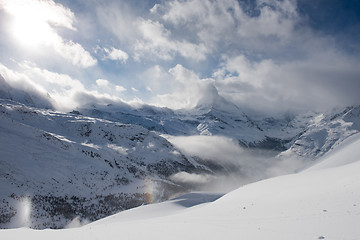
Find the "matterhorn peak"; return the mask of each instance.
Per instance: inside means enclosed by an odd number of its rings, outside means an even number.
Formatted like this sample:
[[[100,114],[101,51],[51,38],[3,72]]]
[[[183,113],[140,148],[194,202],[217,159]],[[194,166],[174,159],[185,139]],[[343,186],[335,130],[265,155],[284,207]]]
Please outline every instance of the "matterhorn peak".
[[[216,110],[226,112],[239,112],[240,110],[235,104],[229,101],[219,94],[217,89],[215,85],[212,83],[205,86],[204,85],[203,93],[201,97],[200,97],[196,106],[195,109],[206,110],[210,111],[212,110]]]

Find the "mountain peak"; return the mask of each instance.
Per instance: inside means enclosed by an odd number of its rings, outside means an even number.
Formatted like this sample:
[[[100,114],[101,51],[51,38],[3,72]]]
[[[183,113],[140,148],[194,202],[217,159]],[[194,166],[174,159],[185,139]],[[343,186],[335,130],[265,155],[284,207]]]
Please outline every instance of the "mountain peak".
[[[219,94],[217,88],[213,85],[215,84],[208,84],[203,91],[204,93],[199,100],[195,108],[196,109],[202,110],[206,110],[210,111],[215,109],[216,110],[226,112],[239,112],[240,110],[235,104],[229,101]]]

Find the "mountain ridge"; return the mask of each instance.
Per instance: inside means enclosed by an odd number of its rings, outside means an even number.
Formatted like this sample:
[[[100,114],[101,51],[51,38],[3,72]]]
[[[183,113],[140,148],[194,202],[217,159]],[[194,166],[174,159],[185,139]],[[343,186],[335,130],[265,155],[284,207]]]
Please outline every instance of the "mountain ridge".
[[[125,209],[153,202],[162,201],[193,189],[193,185],[175,181],[175,177],[191,177],[201,181],[217,180],[217,174],[244,174],[243,170],[262,163],[265,168],[272,164],[294,165],[280,173],[289,173],[313,164],[319,158],[348,138],[360,131],[360,106],[352,106],[321,113],[312,112],[301,114],[286,113],[271,117],[265,115],[254,117],[219,95],[214,87],[210,99],[203,98],[194,109],[186,110],[175,110],[145,105],[135,108],[126,104],[88,104],[69,113],[59,112],[52,108],[48,108],[25,91],[13,89],[0,75],[0,96],[0,100],[1,160],[0,177],[3,183],[1,192],[0,227],[14,227],[23,225],[16,222],[19,204],[24,201],[31,201],[33,210],[33,228],[61,228],[77,217],[83,220],[95,220]],[[165,135],[173,137],[194,136],[214,137],[212,141],[221,140],[216,147],[231,145],[226,152],[216,158],[203,159],[197,155],[187,154],[164,137]],[[263,177],[270,177],[265,174],[249,179],[258,180]],[[271,157],[271,161],[262,158],[264,152]],[[235,162],[220,162],[224,158],[230,158]],[[261,169],[250,174],[258,174]],[[204,146],[210,142],[201,142]],[[248,157],[248,151],[253,152]]]

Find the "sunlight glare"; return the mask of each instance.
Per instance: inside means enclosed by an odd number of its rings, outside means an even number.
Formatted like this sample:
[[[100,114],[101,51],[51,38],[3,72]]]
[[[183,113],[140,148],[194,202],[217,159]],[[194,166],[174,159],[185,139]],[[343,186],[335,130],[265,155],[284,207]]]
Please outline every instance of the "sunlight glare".
[[[36,21],[30,21],[25,18],[21,17],[16,19],[13,25],[13,29],[12,30],[15,37],[20,43],[26,46],[36,46],[40,44],[45,44],[51,42],[51,38],[53,37],[52,31],[47,24],[42,22]]]
[[[56,35],[51,27],[48,22],[49,16],[49,12],[44,9],[41,4],[36,4],[36,2],[30,1],[18,1],[8,1],[6,7],[9,12],[13,15],[14,19],[12,24],[11,31],[18,42],[23,45],[27,47],[34,47],[43,44],[50,44],[54,39]]]

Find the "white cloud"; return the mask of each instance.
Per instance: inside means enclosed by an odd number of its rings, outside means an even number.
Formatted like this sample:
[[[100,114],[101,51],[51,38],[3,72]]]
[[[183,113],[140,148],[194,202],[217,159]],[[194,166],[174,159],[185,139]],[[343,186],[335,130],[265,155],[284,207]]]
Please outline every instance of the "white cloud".
[[[204,60],[207,53],[207,48],[202,44],[198,44],[187,41],[185,39],[179,40],[176,37],[172,36],[171,29],[167,29],[161,22],[155,20],[139,17],[125,2],[119,2],[102,5],[97,12],[102,25],[111,31],[122,43],[126,43],[133,52],[132,54],[136,60],[140,61],[145,59],[153,61],[155,57],[164,60],[171,60],[178,55],[190,59],[197,60]]]
[[[280,161],[274,157],[273,153],[269,152],[253,152],[246,148],[241,147],[236,140],[221,136],[194,136],[178,137],[168,136],[168,140],[183,153],[189,157],[195,157],[199,158],[203,161],[211,163],[215,168],[217,172],[213,175],[205,174],[179,173],[171,176],[172,180],[181,183],[190,185],[201,190],[212,191],[222,191],[235,189],[245,184],[259,180],[283,174],[291,173],[299,167],[299,163],[284,161]],[[222,166],[222,171],[218,169]]]
[[[19,65],[22,70],[32,81],[40,84],[48,90],[53,91],[51,90],[58,91],[66,91],[70,89],[74,89],[81,90],[85,89],[84,85],[78,80],[71,78],[69,75],[53,72],[39,67],[35,64],[31,62],[23,62],[19,64]]]
[[[113,34],[123,43],[127,43],[130,44],[135,41],[138,37],[138,33],[136,24],[138,17],[132,8],[128,4],[126,1],[105,1],[107,2],[102,2],[96,6],[96,10],[97,18],[102,26],[109,30]]]
[[[236,51],[265,49],[271,41],[272,47],[280,45],[292,35],[294,27],[298,20],[298,16],[296,10],[296,4],[292,1],[266,1],[266,5],[263,1],[257,3],[259,12],[259,16],[248,16],[242,9],[237,1],[230,0],[218,1],[210,1],[194,0],[180,1],[176,0],[166,2],[161,5],[157,5],[153,12],[159,15],[164,22],[171,24],[173,32],[185,32],[187,36],[191,36],[192,40],[198,42],[198,46],[203,46],[208,50],[203,54],[209,54],[219,50],[226,51],[231,49]]]
[[[7,13],[6,18],[18,21],[23,30],[16,32],[22,37],[21,44],[27,45],[29,52],[24,52],[21,57],[30,56],[33,61],[38,63],[39,69],[44,70],[44,60],[39,57],[45,57],[49,61],[60,58],[76,66],[84,68],[96,65],[98,61],[84,48],[85,42],[77,42],[64,37],[73,35],[87,41],[91,37],[83,35],[83,25],[91,25],[90,30],[101,28],[92,36],[98,38],[93,40],[98,47],[98,56],[103,59],[109,59],[125,63],[131,58],[138,60],[134,64],[112,68],[113,61],[107,61],[85,73],[78,69],[67,69],[63,64],[58,68],[53,64],[50,68],[81,77],[92,74],[108,79],[108,86],[92,84],[88,90],[100,91],[111,96],[135,94],[144,101],[150,99],[151,103],[178,109],[194,107],[200,102],[210,101],[218,94],[232,100],[239,106],[271,111],[294,109],[318,108],[340,104],[352,104],[360,101],[356,89],[359,89],[358,68],[359,60],[341,53],[341,49],[331,50],[337,47],[332,38],[312,31],[299,13],[296,0],[265,0],[253,1],[249,9],[247,1],[225,0],[221,1],[205,0],[180,0],[162,1],[156,4],[148,11],[149,3],[136,4],[124,1],[113,1],[84,3],[85,10],[76,12],[77,20],[72,10],[52,0],[1,0],[1,6]],[[121,71],[123,81],[142,81],[142,86],[148,90],[137,93],[129,87],[128,91],[122,86],[140,86],[139,82],[132,85],[128,82],[118,84],[110,79]],[[48,90],[47,82],[42,80],[37,85]],[[25,22],[34,27],[26,28]],[[149,61],[157,65],[150,67]],[[87,22],[82,21],[85,14]],[[28,29],[41,33],[35,34]],[[92,45],[90,40],[85,46]],[[103,46],[121,46],[120,48]],[[176,66],[169,70],[169,66]],[[60,31],[65,34],[60,36]]]
[[[167,93],[172,90],[173,86],[172,81],[172,76],[169,72],[159,65],[155,65],[145,70],[143,73],[139,74],[139,79],[143,79],[148,89],[148,91],[153,92],[158,94],[162,94]]]
[[[17,71],[12,70],[1,64],[0,65],[0,74],[4,77],[7,82],[11,83],[12,87],[36,94],[45,98],[49,92],[53,101],[52,103],[56,109],[66,111],[72,110],[85,105],[97,103],[98,104],[124,104],[124,101],[116,94],[116,89],[121,92],[127,90],[118,85],[114,85],[105,79],[97,79],[95,90],[89,89],[80,81],[66,74],[62,74],[43,69],[30,62],[24,62],[19,64],[19,68]]]
[[[120,61],[124,63],[128,60],[129,57],[127,53],[119,49],[117,49],[113,47],[110,48],[112,49],[109,49],[105,48],[104,51],[108,54],[105,58],[116,61]]]
[[[116,3],[106,4],[99,7],[98,13],[101,23],[119,38],[120,42],[129,44],[127,49],[131,50],[134,57],[137,61],[146,60],[153,61],[155,57],[166,61],[170,61],[179,56],[189,60],[200,61],[206,60],[211,54],[230,51],[240,52],[245,49],[249,50],[276,51],[277,47],[288,43],[299,19],[296,10],[296,3],[289,0],[259,2],[257,10],[261,13],[257,16],[249,16],[243,11],[238,2],[234,0],[214,1],[190,0],[182,1],[174,0],[155,4],[150,10],[150,16],[139,17],[126,3]]]
[[[161,59],[170,60],[174,58],[176,54],[188,58],[196,60],[204,60],[207,53],[207,50],[205,46],[201,44],[195,44],[184,40],[182,41],[171,39],[171,31],[167,29],[164,25],[157,21],[140,19],[137,25],[142,38],[137,40],[135,44],[135,58],[139,59],[143,57],[148,57],[149,54],[154,55]]]
[[[56,39],[58,40],[53,42],[53,46],[56,52],[61,56],[69,61],[71,61],[73,65],[85,68],[93,66],[97,64],[97,60],[91,56],[91,54],[82,47],[79,43],[75,43],[71,41],[66,41],[60,38],[60,37]]]
[[[214,89],[217,95],[216,90],[214,86],[214,81],[211,79],[200,79],[198,75],[192,71],[183,67],[183,66],[179,64],[169,70],[171,76],[169,84],[173,86],[170,93],[162,94],[158,94],[152,101],[157,105],[169,107],[175,109],[188,108],[192,108],[198,105],[199,101],[200,102],[212,101],[211,97],[214,95]]]
[[[133,87],[130,89],[134,92],[139,92],[139,90]]]
[[[355,104],[360,101],[360,98],[354,89],[360,89],[360,83],[356,76],[360,76],[360,71],[356,63],[357,61],[336,52],[329,51],[327,52],[316,52],[314,55],[302,60],[295,60],[281,63],[268,59],[257,62],[249,60],[243,55],[225,59],[222,67],[215,72],[214,76],[219,93],[230,99],[238,105],[245,108],[250,108],[265,111],[279,111],[294,110],[319,109],[328,108],[332,106]]]
[[[3,9],[13,16],[13,24],[11,29],[11,33],[16,39],[19,44],[23,46],[26,50],[31,51],[34,47],[38,48],[42,46],[44,51],[48,51],[49,47],[59,55],[73,64],[73,65],[85,68],[96,65],[97,60],[92,57],[90,53],[83,48],[79,43],[75,43],[71,40],[64,40],[57,32],[55,27],[62,27],[76,32],[76,28],[74,27],[75,17],[74,13],[69,9],[60,4],[58,4],[51,0],[42,1],[36,0],[3,0]],[[47,56],[51,55],[50,51]]]
[[[171,180],[177,183],[183,184],[194,185],[201,185],[206,184],[215,179],[215,176],[211,175],[199,174],[183,172],[179,172],[171,176],[170,177]]]
[[[97,79],[96,82],[97,86],[102,87],[108,87],[110,84],[108,80],[102,79]]]
[[[58,4],[51,0],[40,1],[36,0],[2,0],[2,6],[5,10],[14,15],[21,18],[20,21],[25,20],[29,21],[36,24],[39,22],[47,22],[52,24],[58,26],[64,27],[75,31],[76,29],[73,24],[75,17],[73,12],[69,9],[60,4]]]
[[[50,108],[53,104],[53,100],[49,97],[45,88],[40,84],[31,80],[26,74],[15,71],[11,69],[0,63],[0,74],[4,79],[6,83],[10,86],[10,89],[7,89],[5,84],[5,89],[0,89],[0,91],[5,90],[4,94],[8,94],[11,96],[4,96],[7,97],[11,97],[15,101],[24,102],[24,101],[28,103],[39,107]],[[27,96],[30,96],[30,100]]]
[[[98,79],[95,81],[96,83],[97,90],[99,90],[103,92],[108,93],[108,94],[116,96],[118,94],[126,91],[128,90],[124,87],[119,85],[116,85],[109,81],[105,79]]]
[[[115,89],[117,92],[123,92],[128,90],[124,87],[119,85],[117,85],[116,84]]]

